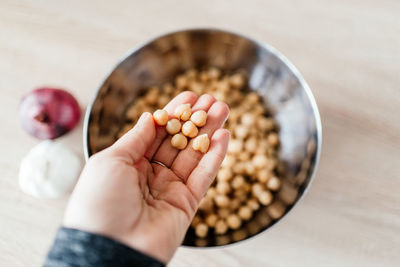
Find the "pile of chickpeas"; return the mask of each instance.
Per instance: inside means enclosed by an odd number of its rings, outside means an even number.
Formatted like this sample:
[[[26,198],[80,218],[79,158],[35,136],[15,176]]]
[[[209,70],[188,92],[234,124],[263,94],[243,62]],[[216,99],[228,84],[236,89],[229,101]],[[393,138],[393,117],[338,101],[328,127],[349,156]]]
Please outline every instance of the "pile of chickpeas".
[[[227,154],[213,183],[200,203],[198,211],[191,224],[196,235],[201,238],[206,237],[211,231],[218,235],[224,235],[230,230],[237,230],[246,222],[251,220],[257,211],[264,209],[272,220],[282,217],[286,210],[286,205],[276,197],[282,191],[289,191],[289,195],[283,196],[288,202],[294,202],[298,192],[286,188],[277,174],[278,161],[277,157],[280,145],[277,125],[257,93],[248,89],[245,74],[239,71],[232,74],[223,74],[217,67],[204,70],[197,70],[191,69],[176,77],[174,84],[167,83],[159,87],[151,87],[131,105],[126,111],[127,124],[122,128],[119,135],[121,136],[134,125],[141,114],[146,111],[152,112],[163,107],[176,95],[183,91],[188,90],[192,91],[199,95],[206,93],[213,95],[216,99],[227,103],[230,109],[230,114],[224,126],[231,132],[231,139],[229,143]],[[167,131],[171,134],[177,134],[181,131],[184,138],[196,135],[185,134],[184,128],[186,123],[180,128],[182,117],[197,126],[195,113],[189,115],[182,111],[178,114],[174,114],[177,120],[163,121],[161,125],[166,125]],[[179,107],[189,112],[187,107]],[[193,129],[192,124],[188,129]]]
[[[199,131],[197,127],[201,127],[205,125],[207,118],[207,114],[204,110],[200,110],[192,113],[191,106],[190,104],[180,104],[175,110],[174,115],[176,117],[169,120],[169,115],[167,111],[162,109],[156,110],[153,114],[153,118],[156,123],[161,126],[166,126],[166,130],[169,134],[174,136],[171,139],[171,145],[176,148],[181,150],[185,148],[188,142],[187,138],[193,138],[192,148],[203,153],[207,153],[210,143],[208,136],[208,134],[204,134],[197,136]],[[181,121],[184,121],[183,126]]]

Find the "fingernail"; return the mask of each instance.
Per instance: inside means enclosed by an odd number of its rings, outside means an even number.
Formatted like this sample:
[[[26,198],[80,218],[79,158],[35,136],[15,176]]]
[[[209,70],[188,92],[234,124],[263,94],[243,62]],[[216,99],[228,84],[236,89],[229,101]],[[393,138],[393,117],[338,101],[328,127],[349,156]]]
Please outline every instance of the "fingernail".
[[[152,117],[150,113],[148,112],[144,112],[140,117],[137,123],[138,124],[143,122],[150,116]]]
[[[224,129],[230,139],[231,134],[229,130],[228,129]]]

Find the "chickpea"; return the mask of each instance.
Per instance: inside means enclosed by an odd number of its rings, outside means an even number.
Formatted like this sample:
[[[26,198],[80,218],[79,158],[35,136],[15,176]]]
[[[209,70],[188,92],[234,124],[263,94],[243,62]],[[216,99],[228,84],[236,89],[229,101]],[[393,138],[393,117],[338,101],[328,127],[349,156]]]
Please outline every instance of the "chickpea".
[[[260,116],[264,114],[265,112],[265,110],[263,106],[259,104],[255,106],[254,107],[252,111],[256,116]]]
[[[273,191],[277,191],[280,187],[280,179],[274,176],[270,178],[267,183],[267,188]]]
[[[241,202],[245,202],[249,196],[246,192],[247,191],[244,191],[243,189],[239,189],[245,193],[237,197]]]
[[[270,158],[270,160],[269,158],[267,162],[266,169],[267,169],[271,171],[276,168],[278,162],[277,161],[275,158]]]
[[[281,202],[276,201],[274,203],[267,207],[267,211],[271,218],[276,220],[277,219],[281,217],[282,217],[285,212],[286,208]]]
[[[225,94],[228,93],[230,88],[228,80],[225,79],[225,80],[220,81],[217,86],[218,90]]]
[[[145,99],[143,98],[139,98],[141,99],[136,100],[135,104],[136,108],[141,109],[147,105],[146,103],[147,103]]]
[[[273,130],[274,126],[274,122],[273,119],[262,117],[257,120],[257,125],[259,128],[260,129],[264,131],[269,131]]]
[[[218,216],[216,214],[212,213],[208,215],[205,219],[206,224],[211,227],[215,227],[216,223],[218,219]]]
[[[266,183],[271,177],[272,176],[271,172],[265,169],[263,169],[257,172],[257,180],[262,183]]]
[[[257,93],[256,92],[252,92],[250,93],[246,96],[246,100],[251,104],[255,104],[258,103],[259,99],[259,97]]]
[[[179,75],[176,79],[175,81],[177,88],[182,90],[183,89],[187,86],[188,82],[188,79],[183,75]]]
[[[230,213],[230,210],[227,208],[221,208],[217,210],[217,213],[219,217],[220,218],[224,219],[227,218]]]
[[[207,224],[203,223],[199,223],[195,228],[195,232],[197,236],[203,238],[207,236],[208,232],[208,228]]]
[[[228,228],[228,227],[227,223],[223,220],[218,220],[215,225],[215,233],[221,235],[221,234],[225,234],[227,232]]]
[[[206,247],[208,243],[208,240],[204,238],[197,238],[199,239],[195,239],[194,242],[197,247]]]
[[[190,121],[186,121],[182,126],[182,133],[186,136],[192,138],[197,136],[198,132],[198,130],[194,123]]]
[[[263,210],[259,213],[258,213],[255,219],[255,220],[260,227],[264,227],[270,224],[272,220],[270,216],[268,214],[266,210]]]
[[[237,241],[239,241],[245,239],[248,235],[248,233],[246,229],[241,229],[234,231],[232,234],[232,240]]]
[[[226,95],[222,92],[220,91],[216,91],[212,93],[212,94],[216,100],[220,101],[224,101],[225,103],[226,99]]]
[[[254,137],[249,137],[251,138],[247,139],[244,145],[246,150],[247,151],[251,153],[254,153],[257,149],[257,139]]]
[[[257,200],[253,198],[249,199],[247,202],[247,206],[250,208],[254,211],[258,210],[260,207],[260,206]]]
[[[246,224],[246,228],[251,236],[252,235],[253,235],[259,232],[262,226],[255,221],[256,220],[252,220]]]
[[[255,151],[255,155],[264,154],[268,154],[268,149],[270,148],[265,148],[261,145],[263,144],[259,144],[257,150]]]
[[[229,206],[230,210],[232,210],[233,211],[238,209],[241,205],[241,201],[239,199],[235,198],[231,200],[231,202]]]
[[[208,197],[212,199],[217,195],[217,192],[215,188],[214,187],[210,187],[207,192],[206,195],[206,197]]]
[[[238,213],[239,217],[244,220],[248,220],[252,217],[252,213],[253,213],[251,208],[247,206],[243,206],[239,209]]]
[[[218,82],[219,81],[214,80],[210,80],[206,90],[211,94],[217,90]]]
[[[240,113],[235,109],[234,109],[232,110],[231,110],[229,114],[228,121],[234,122],[238,121],[240,117]]]
[[[242,74],[238,73],[236,74],[235,74],[229,77],[229,83],[235,88],[239,88],[243,87],[243,86],[245,82],[245,80]]]
[[[316,147],[316,143],[315,139],[312,139],[308,142],[307,147],[307,152],[308,156],[312,156],[314,154]]]
[[[246,169],[246,162],[240,162],[236,163],[233,167],[233,171],[238,174],[244,174],[244,173]]]
[[[236,161],[235,157],[234,157],[230,155],[226,155],[221,165],[221,167],[231,168],[235,163]]]
[[[235,139],[231,139],[228,145],[228,152],[233,154],[237,154],[242,151],[243,145],[243,144],[242,140]]]
[[[221,71],[217,68],[213,67],[209,69],[208,68],[207,74],[209,78],[214,79],[218,79],[221,75]]]
[[[190,69],[186,71],[184,75],[188,78],[191,79],[196,79],[198,73],[196,69]]]
[[[307,172],[310,166],[310,161],[311,160],[307,159],[303,161],[301,165],[301,171]]]
[[[266,206],[270,204],[271,204],[271,203],[273,199],[273,194],[272,196],[271,192],[267,191],[263,191],[257,195],[257,197],[260,203]]]
[[[159,94],[159,88],[155,87],[153,87],[149,89],[144,98],[146,102],[152,105],[156,104]]]
[[[225,194],[225,195],[229,193],[231,189],[231,188],[228,183],[229,182],[223,181],[218,181],[216,185],[216,191],[220,194]]]
[[[295,187],[287,183],[282,183],[281,188],[278,194],[278,195],[281,201],[288,205],[289,205],[293,204],[296,200],[298,195],[298,189]]]
[[[268,150],[270,147],[270,146],[267,140],[265,139],[261,139],[263,140],[259,140],[258,144],[258,148],[259,147],[263,149],[261,151],[257,151],[257,154],[262,154],[266,151],[264,150]]]
[[[200,110],[195,112],[191,115],[190,119],[197,127],[201,127],[205,125],[206,123],[207,118],[207,114],[204,110]]]
[[[279,138],[277,134],[278,133],[272,133],[268,135],[267,139],[268,143],[272,146],[277,146],[279,142]]]
[[[177,134],[181,129],[181,122],[177,119],[174,118],[174,119],[169,120],[166,127],[166,131],[171,135]]]
[[[203,93],[204,89],[203,84],[202,84],[198,82],[190,82],[189,87],[189,89],[198,95],[201,95]]]
[[[228,197],[225,195],[216,195],[214,198],[214,200],[216,204],[218,207],[222,207],[223,208],[228,206],[230,201]]]
[[[230,95],[231,103],[239,103],[237,102],[241,101],[242,97],[242,93],[236,90],[232,91]]]
[[[263,137],[261,131],[260,132],[257,128],[253,127],[250,127],[249,129],[249,133],[247,138],[245,139],[247,140],[252,137],[258,138],[262,138]]]
[[[231,183],[231,184],[234,189],[238,189],[242,187],[245,183],[245,180],[243,176],[242,175],[238,175],[234,177]]]
[[[245,182],[241,188],[243,190],[247,193],[246,194],[250,192],[251,191],[251,187],[250,183]]]
[[[268,165],[268,158],[263,154],[259,154],[255,156],[254,156],[252,160],[253,165],[257,168],[259,169]]]
[[[240,161],[246,161],[250,159],[250,153],[243,151],[239,153],[238,156],[237,156]]]
[[[217,176],[218,181],[229,181],[232,177],[232,173],[230,169],[226,168],[223,168],[219,170]]]
[[[168,120],[168,112],[164,110],[158,109],[153,113],[153,117],[156,123],[161,126],[165,126],[167,124]]]
[[[208,134],[202,134],[193,139],[192,148],[197,151],[199,151],[203,153],[205,153],[208,151],[210,143],[210,141],[208,137]],[[187,121],[185,124],[188,123]]]
[[[246,126],[248,127],[252,127],[255,123],[256,119],[254,115],[255,114],[248,113],[248,112],[244,114],[243,114],[241,118],[241,123]]]
[[[216,244],[220,246],[228,244],[230,241],[231,243],[231,239],[229,235],[217,235],[215,238],[215,240]]]
[[[264,190],[263,186],[259,183],[254,183],[252,186],[252,194],[257,197],[261,194]]]
[[[205,83],[209,80],[209,76],[207,72],[203,71],[201,72],[200,72],[199,76],[199,80],[204,83]]]
[[[246,197],[247,195],[246,191],[241,188],[237,189],[236,189],[233,194],[234,196],[235,197],[240,200],[243,198],[241,197]]]
[[[194,227],[201,222],[201,219],[199,215],[195,215],[192,220],[191,225],[193,227]]]
[[[171,145],[176,148],[181,150],[184,149],[187,145],[187,141],[188,143],[186,136],[181,133],[178,133],[173,136],[171,140]]]
[[[207,211],[212,209],[213,207],[213,203],[211,198],[207,197],[203,197],[200,201],[199,206],[199,210]]]
[[[171,83],[167,83],[163,85],[163,90],[166,95],[171,95],[173,94],[174,88]]]
[[[230,214],[227,218],[226,220],[229,227],[229,228],[234,229],[238,229],[241,225],[241,220],[239,216],[235,214]]]
[[[239,196],[236,198],[239,199],[240,202],[245,202],[248,197],[247,192],[242,189],[239,190],[243,192],[245,193],[243,193]]]
[[[181,104],[176,108],[174,113],[175,117],[183,121],[185,121],[189,120],[191,115],[192,115],[191,106],[190,104]]]
[[[243,125],[239,125],[235,127],[234,132],[235,136],[240,139],[243,139],[247,137],[245,136],[247,136],[249,132],[249,128],[247,126]]]
[[[131,105],[127,110],[125,115],[127,119],[134,120],[136,120],[139,116],[140,113],[139,112],[136,106],[137,105]]]
[[[295,181],[296,179],[296,184],[300,185],[303,184],[307,177],[307,172],[301,171],[296,175]]]
[[[245,173],[250,176],[253,176],[254,175],[256,170],[254,164],[252,162],[248,161],[246,161],[245,164]]]
[[[159,107],[163,107],[167,105],[170,99],[168,96],[163,94],[164,95],[159,96],[157,102],[157,103]]]

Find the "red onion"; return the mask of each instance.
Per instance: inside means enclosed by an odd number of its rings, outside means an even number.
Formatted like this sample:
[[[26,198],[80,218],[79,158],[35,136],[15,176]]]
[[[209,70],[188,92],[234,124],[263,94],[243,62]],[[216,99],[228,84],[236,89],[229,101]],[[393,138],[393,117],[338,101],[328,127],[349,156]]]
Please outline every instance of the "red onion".
[[[64,90],[52,88],[40,88],[32,91],[23,97],[19,107],[19,117],[23,127],[29,134],[40,139],[54,139],[70,131],[79,123],[81,112],[78,102],[71,94]]]

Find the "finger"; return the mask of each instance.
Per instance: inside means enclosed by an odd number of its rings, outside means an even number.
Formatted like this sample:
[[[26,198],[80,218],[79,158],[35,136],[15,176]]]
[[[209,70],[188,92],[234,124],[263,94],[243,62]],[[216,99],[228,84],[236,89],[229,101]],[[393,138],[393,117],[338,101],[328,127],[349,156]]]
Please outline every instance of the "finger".
[[[193,140],[191,140],[188,145],[185,149],[179,152],[172,164],[171,169],[180,177],[185,181],[190,174],[197,165],[203,156],[203,153],[196,151],[192,148],[192,144]],[[207,113],[207,122],[205,126],[199,130],[199,135],[207,133],[210,138],[214,132],[222,126],[226,120],[229,114],[229,108],[225,103],[217,101],[210,108]]]
[[[188,103],[192,105],[197,101],[197,96],[194,92],[186,91],[181,93],[172,99],[164,108],[170,115],[171,113],[170,118],[171,118],[177,106],[181,104],[185,104]],[[156,136],[153,142],[153,143],[148,150],[145,155],[147,159],[151,159],[152,158],[167,135],[167,133],[164,127],[157,126],[156,129]]]
[[[149,112],[146,112],[141,115],[136,125],[119,139],[110,147],[112,151],[118,155],[124,157],[129,163],[133,164],[140,160],[151,145],[155,139],[156,133],[155,123],[154,122],[152,116]]]
[[[211,141],[211,145],[209,150],[202,158],[196,167],[189,176],[187,180],[187,187],[192,193],[199,202],[209,187],[215,177],[220,166],[226,154],[230,135],[228,130],[224,129],[219,129],[213,134]]]
[[[153,159],[162,163],[167,167],[171,167],[172,162],[174,161],[179,152],[179,150],[171,145],[171,142],[172,136],[170,136],[164,140],[155,154],[153,158]],[[193,106],[192,111],[194,111],[203,110],[207,112],[214,102],[216,101],[214,97],[208,94],[203,94],[205,95],[201,95],[197,101]]]

